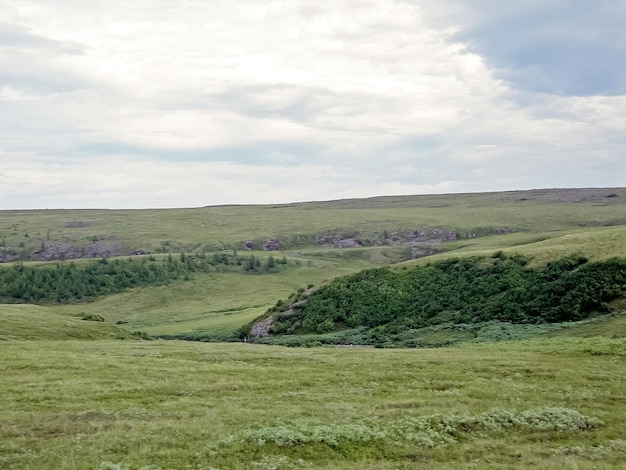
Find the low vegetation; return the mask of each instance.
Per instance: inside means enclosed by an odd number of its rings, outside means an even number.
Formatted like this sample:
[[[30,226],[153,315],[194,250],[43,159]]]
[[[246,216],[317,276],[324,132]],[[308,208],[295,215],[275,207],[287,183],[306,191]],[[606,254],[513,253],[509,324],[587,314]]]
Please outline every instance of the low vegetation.
[[[195,343],[175,341],[10,341],[2,343],[3,392],[0,396],[0,467],[20,469],[243,469],[385,469],[538,468],[619,469],[626,459],[623,425],[625,419],[623,378],[626,344],[624,339],[590,338],[560,338],[440,349],[291,349],[260,345]]]
[[[451,195],[406,196],[265,206],[235,206],[139,211],[2,211],[0,215],[0,356],[3,386],[0,395],[0,468],[128,470],[301,469],[622,468],[626,460],[624,392],[626,349],[626,260],[626,187]],[[269,309],[264,318],[273,334],[248,345],[251,323]],[[311,348],[286,348],[277,346],[327,346]]]
[[[66,312],[51,311],[45,307],[30,305],[12,305],[0,304],[0,351],[3,346],[3,341],[16,340],[86,340],[109,339],[131,339],[137,336],[129,331],[111,323],[102,321],[104,318],[82,312],[76,315]]]

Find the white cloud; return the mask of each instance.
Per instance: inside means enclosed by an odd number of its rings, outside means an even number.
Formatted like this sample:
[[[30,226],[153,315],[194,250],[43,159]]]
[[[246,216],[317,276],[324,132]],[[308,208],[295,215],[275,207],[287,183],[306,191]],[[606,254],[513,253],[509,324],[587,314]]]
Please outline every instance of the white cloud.
[[[514,88],[514,82],[503,82],[489,55],[481,55],[481,49],[460,41],[465,30],[485,21],[492,25],[496,13],[469,9],[460,17],[449,3],[368,0],[361,2],[251,1],[173,2],[139,0],[134,2],[61,0],[49,3],[23,0],[0,4],[0,103],[0,207],[95,207],[192,206],[218,203],[279,202],[402,193],[506,189],[566,185],[623,185],[624,173],[619,162],[626,144],[621,136],[626,128],[625,96],[558,96]]]

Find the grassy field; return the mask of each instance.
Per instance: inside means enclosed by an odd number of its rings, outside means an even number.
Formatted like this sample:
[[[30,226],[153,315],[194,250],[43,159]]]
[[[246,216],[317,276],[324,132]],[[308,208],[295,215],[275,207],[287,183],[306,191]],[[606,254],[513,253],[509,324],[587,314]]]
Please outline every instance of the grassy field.
[[[501,250],[506,253],[519,253],[532,258],[531,265],[536,266],[543,265],[552,260],[565,257],[572,254],[582,254],[594,261],[601,261],[614,257],[626,257],[626,226],[611,227],[584,228],[551,232],[519,233],[502,236],[497,235],[470,240],[457,241],[446,244],[446,252],[426,258],[417,262],[430,261],[458,256],[489,255],[496,251]]]
[[[40,341],[2,342],[2,393],[0,397],[0,467],[20,469],[284,469],[309,468],[344,469],[578,468],[622,468],[626,457],[624,390],[626,351],[625,339],[556,338],[548,340],[424,350],[322,349],[289,349],[256,345],[191,343],[174,341]]]
[[[297,247],[298,235],[312,236],[333,231],[352,232],[374,232],[436,228],[456,231],[463,237],[468,231],[484,235],[502,229],[533,233],[578,229],[582,226],[589,227],[625,225],[626,188],[603,188],[597,189],[516,191],[512,192],[417,196],[402,196],[278,205],[252,206],[226,206],[185,209],[141,210],[68,210],[0,211],[0,243],[16,250],[34,250],[42,244],[62,241],[70,243],[83,244],[99,240],[130,250],[142,249],[153,252],[166,251],[192,251],[201,247],[211,250],[238,245],[249,240],[263,241],[271,238],[292,239]]]
[[[127,339],[132,337],[127,330],[117,327],[109,322],[87,321],[80,314],[72,314],[67,310],[59,309],[53,310],[49,308],[35,305],[12,305],[0,304],[0,341],[15,340],[38,340],[101,339]]]
[[[270,237],[280,233],[313,233],[336,227],[356,227],[372,231],[399,226],[414,227],[428,224],[439,227],[478,226],[516,226],[520,231],[503,235],[490,235],[436,244],[432,248],[443,252],[407,263],[421,263],[450,257],[470,255],[489,255],[498,250],[521,253],[532,258],[531,264],[536,265],[574,253],[582,254],[593,260],[603,260],[615,256],[626,257],[626,225],[612,225],[626,212],[620,200],[626,200],[626,190],[598,190],[590,194],[575,192],[582,202],[564,202],[575,197],[567,192],[521,192],[466,195],[399,197],[276,206],[244,206],[156,211],[59,211],[3,212],[0,224],[0,239],[6,238],[8,244],[47,236],[47,226],[53,226],[50,237],[57,235],[68,238],[115,237],[133,247],[160,247],[163,240],[179,240],[168,248],[201,244],[210,245],[210,240],[221,240],[221,247],[249,238]],[[45,306],[53,314],[96,314],[131,331],[140,330],[156,335],[178,335],[191,333],[197,336],[219,337],[251,321],[277,302],[299,289],[363,269],[398,262],[407,256],[405,247],[384,246],[340,249],[313,244],[273,253],[276,257],[288,256],[288,268],[279,273],[258,275],[234,272],[206,274],[198,273],[192,281],[174,281],[169,286],[145,287],[79,304]],[[87,226],[77,228],[65,227],[72,221],[83,221]],[[203,237],[211,230],[220,234],[213,238]],[[607,198],[605,193],[619,193],[619,197]],[[256,251],[256,256],[267,257],[267,253]],[[9,268],[13,263],[3,263],[0,268]],[[30,233],[27,239],[21,231]]]
[[[287,256],[288,264],[275,273],[216,272],[195,273],[192,280],[175,280],[164,286],[148,286],[76,304],[0,305],[0,468],[34,469],[159,470],[174,469],[454,469],[481,468],[618,469],[625,463],[626,299],[614,301],[614,313],[565,326],[485,324],[473,331],[439,325],[424,330],[424,343],[436,346],[454,340],[465,341],[518,340],[488,344],[467,344],[451,348],[400,350],[357,348],[296,349],[262,345],[167,341],[140,341],[131,333],[139,330],[155,335],[189,335],[215,340],[236,330],[297,290],[367,268],[392,264],[407,258],[407,247],[378,246],[340,249],[316,244],[313,236],[322,233],[376,233],[435,228],[458,232],[459,240],[431,244],[438,254],[408,263],[421,263],[453,256],[517,252],[531,257],[533,266],[574,253],[599,261],[626,254],[626,189],[546,190],[459,195],[405,196],[268,206],[241,206],[129,211],[0,211],[0,252],[27,250],[54,243],[87,244],[100,241],[130,250],[161,252],[242,249],[242,243],[277,238],[286,243],[273,256]]]
[[[318,285],[326,280],[376,266],[389,263],[390,258],[383,256],[381,248],[332,250],[318,249],[301,250],[300,256],[291,256],[286,269],[278,273],[257,275],[238,272],[209,274],[197,273],[192,281],[175,281],[166,286],[136,288],[127,292],[72,305],[46,306],[53,312],[59,311],[78,315],[84,312],[100,315],[109,323],[124,322],[121,326],[132,331],[139,330],[155,335],[176,335],[191,333],[201,336],[221,335],[244,325],[259,316],[281,299],[285,299],[294,292],[311,284]],[[549,260],[579,252],[593,260],[602,260],[615,256],[626,257],[626,227],[602,227],[578,232],[572,231],[544,234],[519,234],[485,237],[468,241],[450,242],[450,251],[406,263],[423,263],[448,257],[482,254],[489,255],[499,250],[509,253],[519,253],[533,257],[532,265],[543,265]]]

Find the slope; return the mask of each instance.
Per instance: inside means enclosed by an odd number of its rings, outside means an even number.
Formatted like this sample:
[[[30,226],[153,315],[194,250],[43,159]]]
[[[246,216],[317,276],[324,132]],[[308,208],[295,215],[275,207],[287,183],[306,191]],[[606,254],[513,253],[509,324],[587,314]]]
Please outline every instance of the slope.
[[[127,339],[135,337],[127,331],[116,326],[109,322],[103,322],[96,316],[85,314],[77,316],[62,313],[55,309],[33,305],[14,305],[0,304],[0,340],[4,341],[13,340],[68,340]]]

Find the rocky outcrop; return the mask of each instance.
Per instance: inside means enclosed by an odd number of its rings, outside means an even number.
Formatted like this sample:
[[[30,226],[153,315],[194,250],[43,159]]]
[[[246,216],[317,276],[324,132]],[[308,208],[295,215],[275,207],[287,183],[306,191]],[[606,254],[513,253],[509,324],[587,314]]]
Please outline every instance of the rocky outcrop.
[[[267,319],[258,322],[253,325],[251,330],[250,335],[254,337],[262,337],[270,335],[270,329],[272,325],[273,321],[273,317],[268,317]]]
[[[339,248],[353,248],[358,247],[361,245],[359,241],[355,238],[345,238],[347,239],[342,239],[335,242],[335,246]]]
[[[274,239],[272,239],[265,244],[263,248],[266,251],[276,251],[280,250],[280,244],[278,240]]]
[[[97,258],[123,256],[130,253],[115,240],[104,240],[95,242],[82,246],[66,241],[52,242],[43,242],[41,248],[33,253],[33,258],[39,261],[52,261],[83,258]]]

